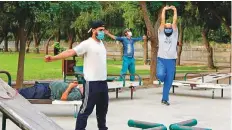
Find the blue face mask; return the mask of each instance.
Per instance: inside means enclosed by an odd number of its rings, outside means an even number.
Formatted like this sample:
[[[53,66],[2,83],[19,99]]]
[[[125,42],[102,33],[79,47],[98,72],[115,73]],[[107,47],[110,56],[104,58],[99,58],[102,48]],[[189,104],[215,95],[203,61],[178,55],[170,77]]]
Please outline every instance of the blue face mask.
[[[165,27],[164,32],[166,36],[170,36],[172,34],[173,30],[172,28],[166,28]]]
[[[173,29],[171,28],[166,28],[164,29],[165,33],[172,33],[173,31]]]
[[[104,38],[104,31],[98,31],[98,35],[95,37],[99,40],[103,40]]]

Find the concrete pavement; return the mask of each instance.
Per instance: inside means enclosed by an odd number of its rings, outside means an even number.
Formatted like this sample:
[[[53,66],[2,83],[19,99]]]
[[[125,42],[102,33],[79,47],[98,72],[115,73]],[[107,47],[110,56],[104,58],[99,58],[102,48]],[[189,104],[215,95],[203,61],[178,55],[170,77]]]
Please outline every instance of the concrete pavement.
[[[135,92],[135,96],[133,100],[130,99],[130,91],[124,91],[119,94],[119,99],[115,99],[115,92],[109,92],[110,98],[109,110],[107,117],[107,125],[109,128],[109,130],[132,130],[136,128],[127,127],[127,120],[132,119],[153,122],[162,123],[168,127],[172,123],[190,119],[194,118],[198,120],[198,127],[203,127],[210,128],[214,130],[231,130],[231,89],[224,90],[224,98],[220,98],[220,90],[215,90],[215,99],[211,99],[212,90],[192,90],[186,87],[180,87],[175,90],[176,94],[170,94],[170,106],[165,106],[160,103],[161,98],[162,94],[162,87],[157,88],[151,87],[153,88],[147,88],[139,89]],[[73,113],[73,105],[35,105],[36,107],[54,120],[58,124],[66,130],[74,130],[75,126],[76,119],[72,117]],[[90,116],[88,121],[87,130],[97,130],[97,125],[95,111]],[[7,130],[18,130],[17,126],[15,126],[12,122],[8,120],[7,123]]]

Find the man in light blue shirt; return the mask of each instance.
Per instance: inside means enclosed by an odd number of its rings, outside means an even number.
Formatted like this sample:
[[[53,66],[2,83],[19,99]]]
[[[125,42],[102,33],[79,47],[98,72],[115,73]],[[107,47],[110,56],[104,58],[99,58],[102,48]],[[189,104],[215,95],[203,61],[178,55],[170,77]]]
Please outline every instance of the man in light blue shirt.
[[[146,38],[145,36],[142,37],[132,38],[132,33],[130,29],[126,28],[123,32],[123,34],[126,36],[121,37],[115,36],[109,33],[109,31],[105,30],[105,34],[106,34],[113,39],[121,42],[123,46],[123,62],[121,72],[120,74],[122,75],[127,73],[127,70],[129,70],[130,75],[131,73],[130,80],[133,81],[135,80],[135,75],[134,77],[135,71],[135,65],[134,50],[135,52],[134,46],[135,42],[140,41]]]

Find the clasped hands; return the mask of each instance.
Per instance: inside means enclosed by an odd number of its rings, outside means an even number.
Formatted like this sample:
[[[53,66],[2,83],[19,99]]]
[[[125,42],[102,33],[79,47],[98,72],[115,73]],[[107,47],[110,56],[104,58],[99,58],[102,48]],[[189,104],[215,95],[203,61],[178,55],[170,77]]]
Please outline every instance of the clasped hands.
[[[166,10],[173,9],[171,10],[176,10],[176,7],[174,6],[170,6],[167,5],[162,9]]]

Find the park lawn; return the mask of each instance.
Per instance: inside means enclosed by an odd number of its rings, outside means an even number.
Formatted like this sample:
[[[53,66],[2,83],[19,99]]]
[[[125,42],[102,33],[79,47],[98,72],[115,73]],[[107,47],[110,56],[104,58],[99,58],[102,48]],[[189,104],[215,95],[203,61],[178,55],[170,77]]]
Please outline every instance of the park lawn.
[[[31,80],[58,79],[62,79],[62,61],[49,62],[49,63],[44,62],[43,57],[44,59],[44,54],[40,54],[28,53],[30,54],[26,54],[25,58],[24,75],[24,80]],[[0,70],[4,70],[9,72],[12,76],[12,80],[15,81],[16,79],[18,63],[18,53],[8,54],[10,53],[0,53]],[[206,66],[177,66],[177,73],[196,72],[196,71],[203,72],[208,71]],[[122,61],[116,61],[109,59],[107,60],[108,66],[108,74],[120,74],[121,66]],[[145,69],[141,69],[143,70],[136,70],[136,73],[140,75],[149,75],[150,71]],[[81,65],[83,64],[83,60],[82,59],[78,57],[77,60],[77,65]],[[143,61],[141,60],[137,60],[135,65],[143,65]],[[1,78],[5,79],[4,80],[8,79],[2,74],[1,73],[0,78]],[[117,65],[119,66],[114,66]]]

